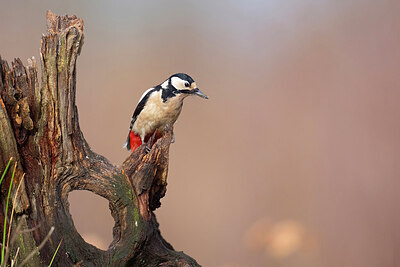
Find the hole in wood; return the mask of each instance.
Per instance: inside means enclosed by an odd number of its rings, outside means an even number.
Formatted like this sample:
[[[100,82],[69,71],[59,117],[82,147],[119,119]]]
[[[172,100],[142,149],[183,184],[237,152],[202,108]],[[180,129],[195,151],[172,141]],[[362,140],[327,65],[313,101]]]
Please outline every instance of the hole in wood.
[[[114,220],[111,215],[109,208],[109,204],[108,200],[89,191],[83,190],[76,190],[69,193],[68,199],[69,203],[69,210],[73,219],[75,227],[78,232],[86,242],[93,245],[102,250],[107,250],[113,239],[112,231],[113,233]]]

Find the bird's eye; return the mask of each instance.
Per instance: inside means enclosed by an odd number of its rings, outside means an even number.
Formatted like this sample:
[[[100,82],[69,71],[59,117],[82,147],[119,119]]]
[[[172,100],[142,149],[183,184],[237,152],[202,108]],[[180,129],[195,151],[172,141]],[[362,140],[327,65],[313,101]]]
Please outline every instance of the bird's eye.
[[[190,84],[187,82],[186,81],[184,85],[186,86],[184,87],[189,87]]]

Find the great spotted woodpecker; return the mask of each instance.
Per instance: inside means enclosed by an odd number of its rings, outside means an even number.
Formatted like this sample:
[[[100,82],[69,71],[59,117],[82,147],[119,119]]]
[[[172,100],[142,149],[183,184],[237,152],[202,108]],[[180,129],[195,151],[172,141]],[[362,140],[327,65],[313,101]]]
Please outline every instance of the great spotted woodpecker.
[[[124,145],[129,151],[133,151],[143,143],[147,143],[150,137],[154,134],[156,139],[160,137],[167,125],[173,125],[177,119],[181,111],[184,99],[189,96],[196,95],[206,99],[209,99],[205,94],[198,89],[195,82],[189,75],[182,73],[176,73],[162,83],[145,91],[140,99],[131,119],[129,134]]]

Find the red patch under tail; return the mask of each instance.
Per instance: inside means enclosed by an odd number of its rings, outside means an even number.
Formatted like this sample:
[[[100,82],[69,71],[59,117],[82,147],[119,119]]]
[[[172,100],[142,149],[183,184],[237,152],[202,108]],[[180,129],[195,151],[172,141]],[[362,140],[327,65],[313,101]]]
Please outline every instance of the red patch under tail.
[[[140,136],[136,135],[133,131],[130,131],[130,140],[131,152],[132,152],[142,144],[142,142]]]

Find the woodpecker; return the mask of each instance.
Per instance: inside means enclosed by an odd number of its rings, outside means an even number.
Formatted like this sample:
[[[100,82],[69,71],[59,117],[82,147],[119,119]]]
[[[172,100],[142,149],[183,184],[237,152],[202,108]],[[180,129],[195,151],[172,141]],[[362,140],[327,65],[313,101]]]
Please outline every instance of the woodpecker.
[[[194,80],[188,75],[184,73],[178,73],[171,76],[162,83],[145,91],[140,99],[134,112],[131,120],[129,133],[126,141],[124,145],[128,151],[133,151],[142,144],[147,142],[154,133],[156,139],[161,137],[164,130],[167,125],[173,125],[176,121],[181,111],[183,105],[183,101],[186,97],[196,95],[203,98],[208,99],[206,95],[198,89]]]

